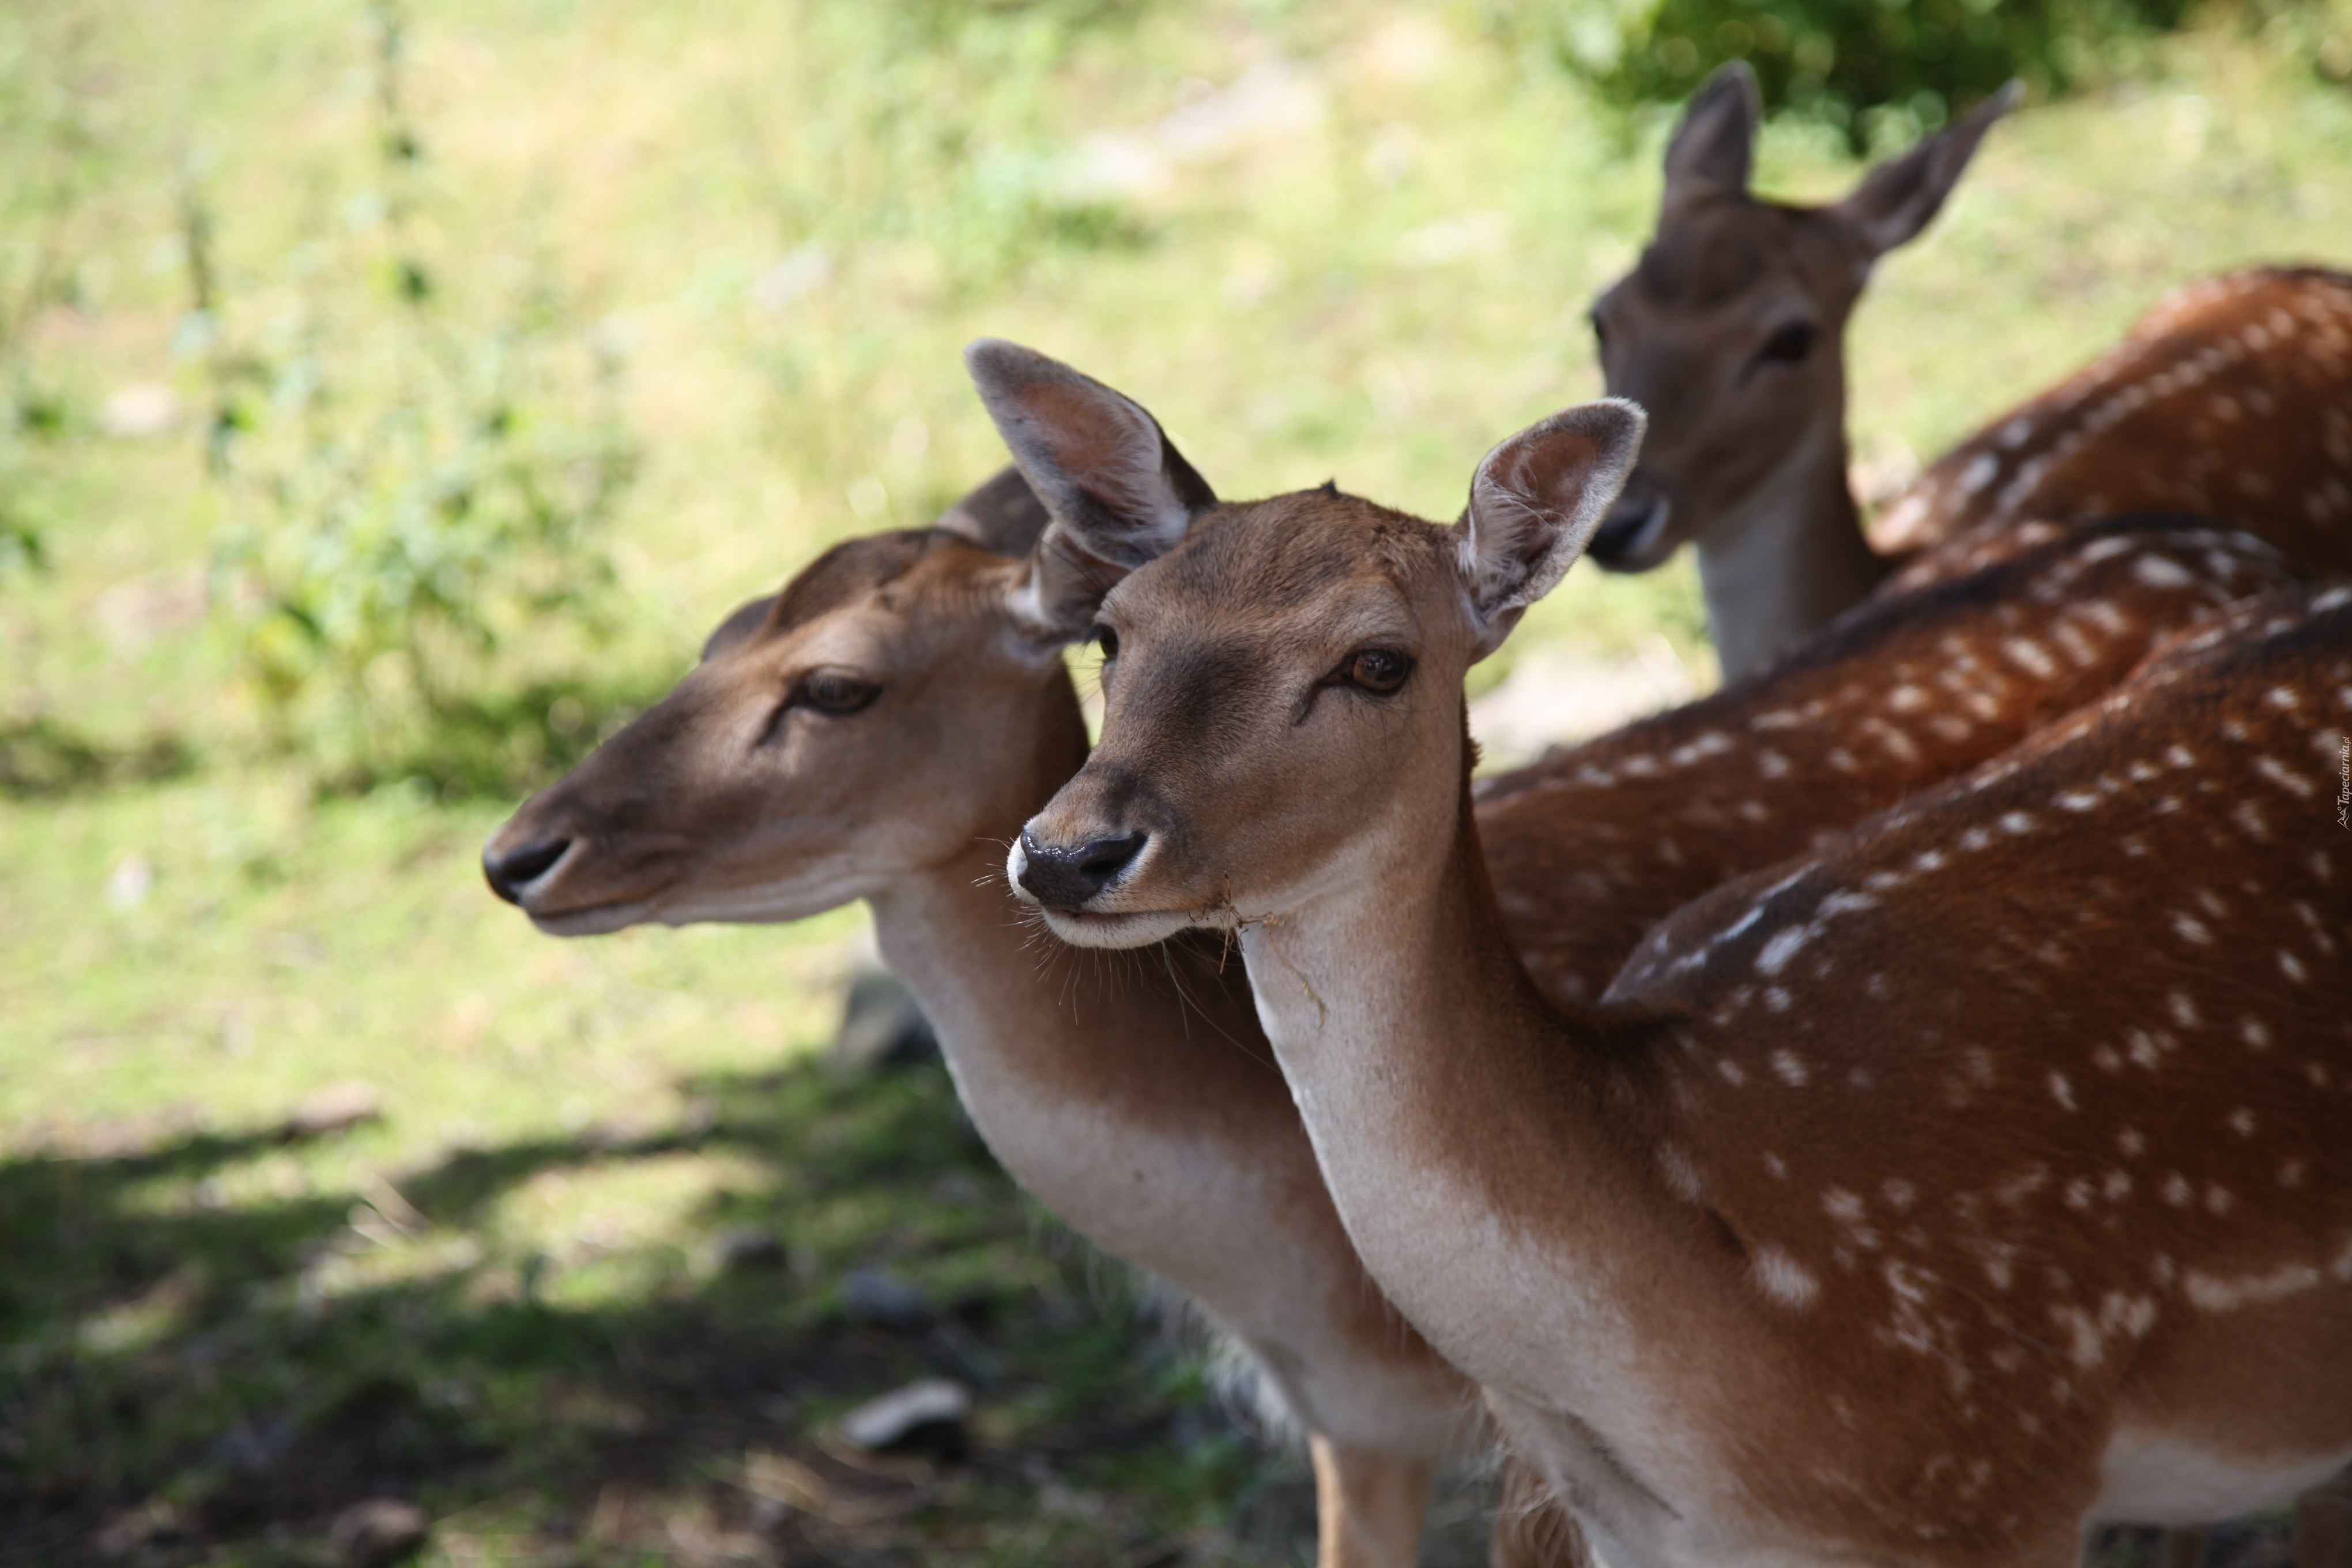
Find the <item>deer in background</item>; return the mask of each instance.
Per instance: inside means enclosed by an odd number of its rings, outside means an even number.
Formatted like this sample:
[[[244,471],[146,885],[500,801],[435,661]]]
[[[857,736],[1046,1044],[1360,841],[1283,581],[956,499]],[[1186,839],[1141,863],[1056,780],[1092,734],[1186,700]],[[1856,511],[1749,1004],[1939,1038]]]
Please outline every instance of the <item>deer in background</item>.
[[[982,875],[1025,817],[1084,761],[1068,679],[1051,648],[1090,625],[1097,596],[1121,571],[1040,531],[1045,513],[1011,469],[962,500],[931,531],[853,541],[727,619],[682,687],[518,814],[484,852],[490,884],[551,932],[579,935],[643,921],[788,920],[866,896],[887,953],[925,1002],[977,1125],[1014,1177],[1093,1241],[1183,1288],[1258,1358],[1313,1436],[1326,1563],[1412,1562],[1431,1461],[1472,1436],[1474,1391],[1389,1314],[1347,1244],[1284,1086],[1270,1067],[1238,964],[1223,970],[1181,942],[1129,973],[1041,968],[1003,889]],[[1773,675],[1495,781],[1486,814],[1529,963],[1563,1000],[1596,995],[1652,922],[1696,895],[1968,766],[2114,684],[2158,637],[2280,577],[2263,547],[2193,530],[2114,531],[2092,539],[2012,532],[1915,595],[1874,604]],[[1864,686],[1895,672],[1968,713],[1905,742],[1884,729]],[[1501,1521],[1496,1561],[1571,1563],[1579,1553],[1549,1512],[1513,1510]]]
[[[1653,421],[1642,459],[1588,552],[1608,570],[1647,571],[1692,542],[1725,675],[1750,671],[1871,592],[1905,552],[1987,521],[2080,521],[2149,510],[2198,516],[2265,538],[2307,575],[2352,572],[2352,277],[2316,269],[2256,269],[2191,286],[2158,306],[2115,353],[2064,384],[1999,418],[1934,466],[1887,511],[1885,555],[1867,540],[1849,486],[1843,332],[1874,263],[1933,219],[1993,121],[2019,101],[2013,85],[1947,130],[1874,169],[1844,200],[1817,208],[1766,203],[1748,190],[1759,105],[1752,72],[1738,63],[1720,69],[1692,100],[1667,152],[1658,231],[1634,271],[1601,296],[1591,313],[1608,393],[1642,404]]]
[[[2072,1565],[2089,1519],[2195,1521],[2284,1500],[2352,1459],[2352,847],[2334,817],[2340,742],[2352,724],[2352,590],[2283,590],[2239,607],[2149,662],[2124,687],[1983,766],[1795,860],[1719,889],[1669,919],[1597,1005],[1561,1007],[1538,991],[1515,954],[1472,813],[1461,677],[1568,568],[1633,465],[1642,415],[1613,402],[1557,415],[1488,454],[1461,523],[1446,529],[1326,489],[1216,507],[1165,485],[1163,444],[1106,388],[988,351],[974,372],[1025,472],[1077,548],[1131,568],[1097,610],[1107,707],[1098,747],[1018,838],[1006,869],[1067,942],[1117,949],[1205,928],[1234,940],[1331,1193],[1365,1263],[1411,1321],[1469,1373],[1609,1562]]]

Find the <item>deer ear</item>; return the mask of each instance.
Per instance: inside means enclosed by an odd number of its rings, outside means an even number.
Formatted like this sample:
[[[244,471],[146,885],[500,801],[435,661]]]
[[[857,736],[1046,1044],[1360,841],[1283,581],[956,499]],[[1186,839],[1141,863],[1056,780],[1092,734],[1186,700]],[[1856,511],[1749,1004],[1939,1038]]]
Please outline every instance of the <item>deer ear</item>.
[[[779,596],[772,595],[748,602],[735,610],[710,634],[702,649],[701,661],[705,663],[743,643],[764,625],[773,611]]]
[[[1480,637],[1479,658],[1497,647],[1525,608],[1555,586],[1594,532],[1634,466],[1647,418],[1638,405],[1610,399],[1570,407],[1496,446],[1483,460],[1473,481],[1468,508],[1456,533],[1457,562]]]
[[[981,340],[965,350],[967,365],[982,399],[1027,480],[1060,530],[1098,560],[1131,569],[1163,553],[1181,539],[1195,517],[1216,504],[1213,490],[1174,448],[1149,412],[1114,390],[1048,357],[1001,340]]]
[[[1717,68],[1693,98],[1666,150],[1664,206],[1670,209],[1700,195],[1746,194],[1750,178],[1752,146],[1760,117],[1760,96],[1753,69],[1745,62],[1734,60]]]
[[[1084,635],[1092,625],[1104,597],[1132,568],[1097,556],[1057,521],[1047,526],[1027,560],[1024,570],[1007,589],[1005,606],[1014,623],[1032,641],[1054,649]]]
[[[952,533],[995,553],[1018,557],[1029,553],[1049,520],[1045,508],[1017,467],[1008,466],[963,497],[936,520],[932,527]]]
[[[1874,167],[1854,192],[1831,210],[1843,216],[1864,242],[1874,258],[1914,237],[1932,220],[1961,176],[1992,123],[2016,108],[2024,96],[2021,83],[2013,79],[1959,121],[1925,140],[1907,152]]]

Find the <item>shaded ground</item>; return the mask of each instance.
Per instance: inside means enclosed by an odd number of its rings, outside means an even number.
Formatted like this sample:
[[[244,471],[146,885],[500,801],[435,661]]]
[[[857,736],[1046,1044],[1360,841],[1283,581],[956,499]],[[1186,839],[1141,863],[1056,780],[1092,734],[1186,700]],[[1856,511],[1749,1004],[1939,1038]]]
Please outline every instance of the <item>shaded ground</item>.
[[[1033,1217],[962,1124],[943,1070],[928,1065],[852,1084],[814,1067],[694,1082],[686,1121],[460,1152],[374,1187],[264,1204],[218,1202],[218,1177],[302,1138],[291,1128],[125,1139],[125,1146],[21,1155],[0,1166],[0,1563],[295,1563],[335,1561],[327,1538],[339,1513],[366,1498],[413,1499],[436,1521],[428,1556],[447,1562],[843,1563],[1297,1562],[1309,1548],[1311,1494],[1297,1461],[1253,1443],[1210,1385],[1204,1361],[1151,1319],[1122,1276]],[[635,1299],[572,1307],[552,1281],[599,1259],[534,1255],[513,1268],[481,1242],[503,1197],[601,1168],[683,1159],[722,1162],[756,1174],[706,1202],[695,1226],[709,1240]],[[863,1455],[834,1431],[845,1407],[924,1375],[955,1378],[977,1395],[968,1439],[929,1453]],[[1475,1561],[1477,1531],[1467,1499],[1447,1508],[1439,1559]]]

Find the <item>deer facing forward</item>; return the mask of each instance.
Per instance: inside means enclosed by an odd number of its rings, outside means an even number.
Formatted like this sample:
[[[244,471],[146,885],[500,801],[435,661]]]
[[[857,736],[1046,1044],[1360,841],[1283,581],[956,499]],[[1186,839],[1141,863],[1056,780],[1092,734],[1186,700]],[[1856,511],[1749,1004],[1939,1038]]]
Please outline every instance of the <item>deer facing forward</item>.
[[[1612,1563],[2071,1564],[2090,1519],[2190,1522],[2285,1500],[2352,1458],[2352,1005],[2342,944],[2352,927],[2352,846],[2332,835],[2336,740],[2352,722],[2352,591],[2262,599],[2155,661],[2127,686],[1972,774],[1677,914],[1597,1006],[1556,1008],[1518,965],[1491,889],[1470,806],[1460,678],[1567,569],[1632,465],[1642,418],[1624,404],[1574,408],[1499,446],[1478,468],[1464,521],[1448,529],[1327,491],[1205,509],[1160,484],[1157,427],[1109,391],[981,346],[974,375],[1058,530],[1134,571],[1104,597],[1105,734],[1087,763],[1025,827],[1007,868],[1066,941],[1125,947],[1200,926],[1232,936],[1340,1215],[1373,1277],[1440,1350],[1472,1375]]]

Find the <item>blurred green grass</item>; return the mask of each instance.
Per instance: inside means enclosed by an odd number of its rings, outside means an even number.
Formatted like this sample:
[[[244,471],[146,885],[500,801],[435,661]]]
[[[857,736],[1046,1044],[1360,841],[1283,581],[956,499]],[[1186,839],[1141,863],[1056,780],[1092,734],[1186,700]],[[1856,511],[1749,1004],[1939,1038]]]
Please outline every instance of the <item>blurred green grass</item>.
[[[441,794],[414,783],[338,795],[274,751],[205,591],[225,510],[204,477],[205,363],[188,347],[181,199],[194,178],[214,209],[226,335],[249,340],[321,282],[301,258],[352,224],[372,146],[368,34],[358,5],[275,0],[237,6],[26,0],[8,36],[74,88],[91,176],[57,237],[63,284],[29,321],[12,363],[59,419],[11,447],[14,509],[42,519],[50,569],[0,580],[1,757],[0,952],[0,1562],[86,1562],[100,1533],[131,1562],[310,1563],[336,1506],[391,1488],[443,1515],[432,1562],[1152,1562],[1281,1559],[1297,1549],[1298,1465],[1241,1438],[1195,1353],[1169,1347],[1121,1279],[1056,1243],[963,1133],[937,1068],[844,1085],[813,1064],[862,937],[856,912],[783,930],[649,931],[569,945],[537,937],[481,889],[473,856],[542,756]],[[1003,459],[955,355],[983,331],[1033,342],[1141,397],[1223,492],[1244,496],[1321,481],[1445,517],[1491,441],[1598,386],[1582,312],[1645,233],[1667,114],[1606,111],[1465,5],[781,4],[426,3],[409,11],[408,110],[425,134],[437,226],[459,321],[520,268],[551,267],[584,332],[615,350],[642,470],[612,528],[624,619],[593,651],[561,648],[578,742],[673,679],[718,616],[846,533],[920,521]],[[2035,108],[1997,132],[1937,226],[1885,267],[1853,329],[1857,447],[1934,451],[2095,353],[2168,285],[2255,258],[2345,259],[2352,226],[2352,96],[2317,81],[2294,33],[2221,18],[2158,49],[2153,73],[2098,98]],[[861,1472],[824,1447],[827,1423],[854,1399],[937,1371],[982,1384],[973,1461]],[[1622,652],[1658,634],[1702,663],[1704,629],[1687,565],[1635,580],[1575,573],[1510,647]],[[1835,136],[1792,123],[1764,137],[1762,188],[1822,197],[1854,177]],[[902,1270],[938,1309],[910,1333],[845,1320],[841,1280],[872,1265]],[[382,1118],[326,1137],[286,1132],[305,1099],[356,1079],[373,1087]],[[741,1276],[712,1263],[718,1238],[748,1224],[785,1240],[789,1267]],[[160,384],[184,412],[160,434],[109,433],[119,392]]]

